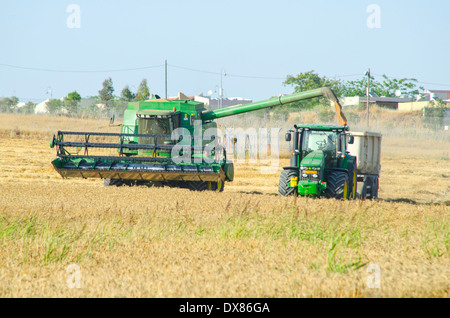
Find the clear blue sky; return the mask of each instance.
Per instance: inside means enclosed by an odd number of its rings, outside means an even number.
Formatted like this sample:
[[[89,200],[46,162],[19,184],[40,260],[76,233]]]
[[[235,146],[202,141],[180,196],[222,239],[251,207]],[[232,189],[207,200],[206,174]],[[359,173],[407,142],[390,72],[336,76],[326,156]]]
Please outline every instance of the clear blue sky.
[[[450,89],[450,1],[427,0],[361,1],[301,1],[297,0],[183,1],[94,0],[46,1],[23,1],[1,1],[0,8],[1,49],[0,54],[0,97],[15,95],[22,101],[46,99],[47,88],[51,86],[53,98],[59,98],[76,89],[82,96],[97,95],[105,78],[112,77],[116,96],[126,84],[135,91],[143,78],[147,79],[152,93],[164,96],[164,59],[168,60],[168,96],[175,96],[179,91],[192,95],[213,90],[220,85],[220,73],[223,69],[229,76],[222,77],[225,98],[237,96],[258,100],[284,93],[291,93],[294,89],[281,85],[286,75],[313,70],[330,78],[340,77],[344,80],[361,78],[369,66],[373,74],[417,78],[425,88]],[[71,3],[80,7],[80,28],[68,28],[67,21],[73,12],[66,12]],[[380,28],[369,28],[367,22],[373,12],[366,12],[369,4],[376,4],[380,10]]]

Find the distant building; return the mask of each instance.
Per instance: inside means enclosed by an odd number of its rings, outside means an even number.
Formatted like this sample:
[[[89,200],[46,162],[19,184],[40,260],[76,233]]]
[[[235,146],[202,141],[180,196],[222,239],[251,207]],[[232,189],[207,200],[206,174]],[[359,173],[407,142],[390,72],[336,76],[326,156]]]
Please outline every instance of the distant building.
[[[47,104],[47,102],[50,100],[48,99],[45,100],[37,104],[34,110],[35,114],[44,114],[48,113]]]
[[[367,101],[369,101],[369,106],[376,105],[377,106],[395,110],[398,109],[400,104],[410,102],[413,100],[411,98],[389,97],[385,97],[371,96],[367,99],[367,97],[361,97],[357,96],[355,97],[345,97],[340,99],[340,102],[343,107],[352,107],[366,105]]]
[[[99,103],[98,99],[92,98],[82,98],[78,104],[78,109],[82,110],[87,108],[93,105],[97,106],[100,109],[104,109],[106,105]],[[47,106],[48,101],[49,103],[49,98],[37,104],[34,110],[35,114],[45,114],[49,113]],[[59,100],[64,101],[64,97]],[[63,112],[64,114],[64,109]]]
[[[428,89],[424,91],[425,95],[429,95],[430,100],[435,100],[440,99],[444,101],[449,101],[450,103],[450,90],[428,90]]]
[[[374,105],[385,108],[402,111],[415,111],[422,110],[423,108],[428,106],[429,102],[435,101],[439,99],[443,100],[445,102],[450,103],[450,90],[426,90],[423,92],[418,94],[415,98],[393,97],[380,97],[372,93],[369,97],[369,105]],[[354,97],[345,97],[340,99],[341,105],[344,107],[353,107],[366,105],[367,101],[367,96],[356,96]]]
[[[187,96],[182,93],[178,93],[178,97],[169,97],[168,100],[183,99],[193,100],[199,102],[203,103],[207,108],[211,110],[218,109],[220,104],[220,98],[212,98],[208,96],[204,96],[201,94],[194,96]],[[252,100],[239,97],[233,97],[229,98],[222,98],[222,107],[226,107],[243,104],[252,103]]]
[[[252,103],[252,100],[239,97],[232,97],[230,98],[223,98],[222,101],[222,107],[226,107],[236,105]],[[210,99],[209,105],[211,110],[212,109],[218,109],[220,104],[220,99],[214,98],[215,99]]]

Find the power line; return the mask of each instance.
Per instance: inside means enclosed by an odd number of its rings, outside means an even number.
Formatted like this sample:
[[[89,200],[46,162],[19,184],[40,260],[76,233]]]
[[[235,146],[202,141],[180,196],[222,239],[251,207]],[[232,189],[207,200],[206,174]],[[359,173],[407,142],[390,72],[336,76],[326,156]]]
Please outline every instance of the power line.
[[[363,74],[361,73],[357,73],[359,74],[353,74],[343,75],[339,75],[333,76],[337,78],[350,77],[359,76],[363,76]]]
[[[450,84],[446,84],[438,83],[427,82],[417,81],[418,84],[434,85],[439,86],[445,86],[450,87]],[[380,76],[385,76],[390,79],[391,79],[395,78],[393,76],[389,76],[385,74],[381,75],[382,74],[375,74],[373,75]]]
[[[45,72],[66,73],[98,73],[121,72],[132,71],[141,70],[155,68],[156,68],[164,66],[163,64],[159,65],[148,66],[132,68],[117,69],[107,70],[72,70],[52,69],[40,68],[21,66],[8,64],[0,63],[0,66],[26,70],[39,71]]]
[[[221,73],[220,72],[216,72],[201,70],[191,68],[180,66],[169,64],[168,65],[168,66],[180,69],[196,72],[201,73],[211,74],[216,75],[221,75]]]
[[[157,68],[166,66],[163,64],[154,65],[148,66],[137,67],[131,68],[116,69],[102,70],[76,70],[54,69],[31,67],[1,63],[0,62],[0,66],[18,69],[36,71],[46,72],[65,73],[101,73],[120,72],[124,72],[141,70]],[[181,66],[170,64],[168,66],[189,71],[207,74],[218,75],[222,75],[230,77],[241,78],[255,79],[272,80],[284,80],[287,78],[283,77],[255,76],[251,75],[231,74],[197,69],[188,67]],[[440,86],[450,87],[450,84],[448,84],[429,82],[417,81],[417,83],[422,84]],[[339,78],[359,76],[363,75],[359,73],[360,74],[355,74],[337,75],[333,78]],[[383,75],[374,73],[374,75],[379,76],[385,76],[391,79],[395,77],[384,74]]]
[[[258,79],[279,80],[284,80],[287,78],[285,77],[280,77],[260,76],[248,75],[232,74],[226,73],[222,75],[224,75],[228,77],[247,78],[254,79]],[[187,67],[168,64],[170,66],[175,68],[182,69],[195,72],[202,73],[217,75],[221,75],[221,73],[219,72],[208,71],[191,68]],[[354,74],[342,75],[334,76],[339,78],[344,77],[345,77],[359,76],[363,74],[358,73],[360,74]]]
[[[233,77],[242,78],[259,79],[277,80],[285,80],[285,78],[277,77],[273,77],[255,76],[239,75],[233,74],[226,74],[226,76]]]
[[[225,73],[202,70],[191,68],[180,66],[169,64],[168,65],[175,68],[176,68],[195,72],[209,74],[217,75],[221,75],[221,74],[228,77],[233,77],[248,78],[257,79],[282,80],[286,78],[278,77],[271,77],[259,76],[241,75]]]

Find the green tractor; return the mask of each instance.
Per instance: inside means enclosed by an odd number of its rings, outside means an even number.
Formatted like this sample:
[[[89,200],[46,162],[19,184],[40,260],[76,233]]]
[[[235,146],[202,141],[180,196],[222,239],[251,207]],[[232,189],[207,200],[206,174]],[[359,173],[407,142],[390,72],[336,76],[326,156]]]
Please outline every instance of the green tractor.
[[[301,195],[301,196],[324,197],[340,199],[355,199],[357,195],[357,184],[358,180],[357,169],[357,158],[349,153],[348,148],[348,144],[353,144],[354,138],[349,132],[349,127],[346,125],[302,125],[296,126],[287,133],[285,137],[286,141],[293,143],[289,166],[284,167],[280,175],[278,193],[282,196]]]

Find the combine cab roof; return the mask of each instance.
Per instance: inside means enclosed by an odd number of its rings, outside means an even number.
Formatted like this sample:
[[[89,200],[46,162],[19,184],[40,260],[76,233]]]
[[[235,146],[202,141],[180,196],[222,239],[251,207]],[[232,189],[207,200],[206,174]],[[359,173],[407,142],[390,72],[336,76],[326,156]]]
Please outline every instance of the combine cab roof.
[[[335,125],[317,124],[303,124],[305,125],[300,125],[299,128],[315,130],[349,130],[349,127],[345,125]]]
[[[127,108],[129,110],[133,110],[139,113],[150,112],[158,112],[162,111],[171,112],[200,112],[205,110],[204,104],[199,102],[188,100],[177,100],[156,99],[152,100],[135,102],[128,103]]]

